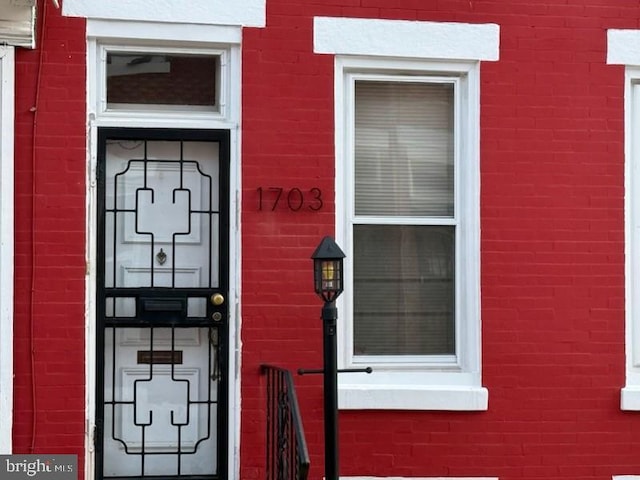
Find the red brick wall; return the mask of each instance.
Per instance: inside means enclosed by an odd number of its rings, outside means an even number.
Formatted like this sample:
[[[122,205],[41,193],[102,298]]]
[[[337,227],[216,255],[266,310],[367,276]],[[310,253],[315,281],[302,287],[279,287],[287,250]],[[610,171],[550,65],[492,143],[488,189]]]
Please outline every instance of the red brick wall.
[[[84,359],[85,200],[86,148],[85,37],[83,20],[63,18],[49,1],[39,4],[38,50],[17,49],[16,59],[15,150],[15,375],[13,453],[68,453],[81,455],[84,450],[84,412],[85,408]]]
[[[267,29],[245,29],[243,43],[243,366],[242,479],[263,479],[264,387],[257,372],[260,362],[272,362],[293,368],[321,366],[320,306],[312,293],[310,255],[322,235],[333,232],[333,57],[312,54],[312,20],[314,16],[343,16],[501,24],[500,62],[482,63],[481,122],[483,381],[489,390],[489,411],[472,413],[368,411],[340,413],[341,471],[343,475],[400,476],[499,476],[501,480],[537,478],[610,479],[613,474],[640,473],[640,415],[619,411],[620,388],[624,383],[623,132],[623,67],[605,65],[607,28],[638,28],[640,13],[637,1],[613,0],[437,0],[335,0],[328,2],[268,1]],[[326,201],[322,212],[257,211],[256,188],[262,186],[307,187],[319,185]],[[312,458],[311,479],[323,476],[322,391],[319,378],[297,377],[297,382]]]
[[[409,476],[499,476],[501,480],[551,478],[609,480],[613,474],[640,473],[640,415],[619,411],[619,389],[624,383],[623,172],[623,67],[605,65],[607,28],[639,28],[640,12],[636,0],[357,0],[305,1],[268,0],[267,29],[244,29],[243,47],[242,380],[241,479],[264,478],[264,379],[259,376],[259,364],[267,362],[294,368],[321,366],[320,304],[311,291],[311,253],[322,236],[333,233],[334,138],[333,123],[333,57],[312,54],[312,16],[351,16],[501,24],[500,62],[482,64],[481,120],[483,381],[490,391],[489,411],[472,413],[420,412],[340,412],[341,468],[342,475]],[[38,51],[17,51],[16,156],[15,453],[55,452],[83,454],[84,434],[85,124],[85,52],[84,21],[61,17],[48,3]],[[296,378],[313,463],[311,478],[322,478],[322,393],[320,377]],[[257,187],[320,189],[325,203],[320,211],[258,208]],[[37,90],[35,155],[32,147]],[[37,412],[32,412],[34,390]]]

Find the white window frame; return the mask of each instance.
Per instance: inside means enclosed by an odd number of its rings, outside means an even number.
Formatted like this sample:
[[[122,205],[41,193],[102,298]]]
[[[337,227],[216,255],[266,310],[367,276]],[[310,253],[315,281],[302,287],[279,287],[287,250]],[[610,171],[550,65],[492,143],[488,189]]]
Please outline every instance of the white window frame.
[[[99,42],[97,46],[98,65],[97,70],[97,94],[94,100],[96,114],[105,119],[112,118],[118,119],[124,116],[129,117],[134,114],[140,118],[152,120],[160,115],[164,118],[173,118],[177,120],[186,117],[203,121],[224,121],[229,114],[228,107],[230,100],[229,95],[227,67],[229,60],[229,50],[222,48],[198,48],[195,52],[193,47],[163,47],[144,45],[117,44],[105,42]],[[117,104],[110,108],[107,102],[107,88],[106,61],[108,53],[135,53],[146,54],[167,54],[184,55],[195,54],[219,58],[217,75],[216,96],[217,106],[213,108],[184,105],[168,105],[151,103],[147,104]]]
[[[607,31],[608,39],[607,64],[625,65],[624,94],[624,178],[625,198],[624,202],[625,232],[625,385],[621,390],[621,410],[640,411],[640,282],[640,276],[632,265],[639,265],[640,258],[640,142],[633,133],[640,131],[640,30],[622,30],[612,29]]]
[[[14,103],[15,81],[15,54],[14,47],[0,46],[0,413],[0,454],[12,454],[13,390],[13,320],[14,226]]]
[[[342,319],[338,331],[339,367],[343,368],[374,367],[374,373],[346,373],[339,376],[339,409],[467,410],[481,411],[488,409],[488,392],[481,382],[480,259],[480,205],[479,136],[480,107],[479,88],[480,60],[498,60],[499,27],[490,23],[483,25],[317,17],[314,23],[314,50],[318,53],[335,53],[336,239],[345,251],[345,279],[353,279],[352,246],[354,181],[353,164],[353,86],[356,78],[391,78],[395,76],[404,81],[408,75],[421,80],[450,81],[456,85],[456,182],[455,191],[457,232],[456,267],[456,356],[402,359],[398,357],[373,364],[374,358],[357,358],[352,355],[352,298],[349,285],[338,301]]]
[[[238,301],[241,282],[239,206],[241,186],[240,144],[241,86],[241,48],[242,30],[241,26],[197,25],[87,19],[87,95],[89,134],[88,146],[87,237],[87,262],[89,269],[86,284],[86,322],[85,337],[86,351],[85,374],[87,379],[86,402],[87,430],[85,440],[86,465],[84,478],[91,480],[94,476],[94,446],[91,432],[95,423],[96,354],[95,333],[95,298],[97,254],[96,208],[97,200],[96,164],[97,160],[97,132],[100,127],[226,129],[230,130],[230,213],[229,252],[230,270],[234,274],[229,280],[229,297],[233,302],[229,314],[229,376],[228,403],[230,411],[228,445],[228,478],[237,478],[240,470],[239,446],[240,436],[240,327],[241,321]],[[129,49],[136,51],[168,51],[187,54],[217,54],[221,55],[220,88],[220,101],[225,107],[216,112],[205,112],[157,108],[106,109],[105,63],[107,50],[123,51]]]

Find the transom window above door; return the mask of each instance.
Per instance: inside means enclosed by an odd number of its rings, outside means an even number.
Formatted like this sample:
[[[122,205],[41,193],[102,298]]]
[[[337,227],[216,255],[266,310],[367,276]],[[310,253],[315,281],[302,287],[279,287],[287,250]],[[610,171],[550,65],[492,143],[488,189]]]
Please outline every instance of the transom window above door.
[[[170,106],[197,107],[210,110],[217,110],[219,106],[219,97],[216,83],[219,67],[219,56],[211,55],[194,55],[135,52],[107,52],[106,80],[107,108],[133,104]]]
[[[227,52],[223,50],[168,49],[135,47],[102,46],[99,50],[101,60],[99,69],[100,93],[97,103],[98,112],[106,114],[112,113],[118,115],[128,112],[142,114],[173,113],[219,117],[224,115],[227,94],[225,77],[226,71],[223,67],[226,63]]]

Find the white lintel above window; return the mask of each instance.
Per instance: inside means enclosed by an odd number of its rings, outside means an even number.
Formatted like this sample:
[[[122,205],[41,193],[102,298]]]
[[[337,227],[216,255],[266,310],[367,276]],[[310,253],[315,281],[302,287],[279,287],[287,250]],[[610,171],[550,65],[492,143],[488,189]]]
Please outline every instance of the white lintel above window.
[[[437,59],[444,60],[494,61],[499,59],[499,26],[495,24],[471,24],[461,23],[348,18],[316,17],[314,21],[314,52],[327,54],[364,55],[403,58]]]

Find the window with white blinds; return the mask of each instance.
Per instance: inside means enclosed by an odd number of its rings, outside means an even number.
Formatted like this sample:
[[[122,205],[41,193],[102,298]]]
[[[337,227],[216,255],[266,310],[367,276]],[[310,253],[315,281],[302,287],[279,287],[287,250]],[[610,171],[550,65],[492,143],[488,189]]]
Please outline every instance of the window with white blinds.
[[[369,80],[355,80],[354,151],[353,297],[353,355],[396,356],[455,355],[455,288],[454,277],[456,224],[455,220],[454,93],[455,83],[449,82]]]
[[[340,315],[338,334],[338,367],[357,370],[370,365],[372,374],[355,371],[338,376],[338,403],[340,409],[456,410],[480,411],[488,409],[488,390],[482,386],[481,365],[480,242],[480,64],[499,59],[499,25],[481,24],[318,17],[314,18],[314,53],[335,55],[334,72],[336,187],[336,240],[344,252],[345,290],[337,302]]]

